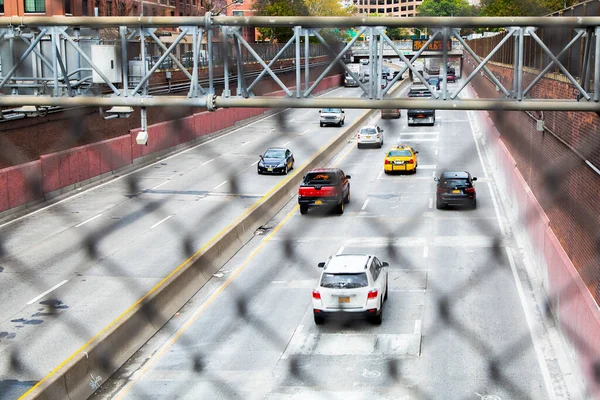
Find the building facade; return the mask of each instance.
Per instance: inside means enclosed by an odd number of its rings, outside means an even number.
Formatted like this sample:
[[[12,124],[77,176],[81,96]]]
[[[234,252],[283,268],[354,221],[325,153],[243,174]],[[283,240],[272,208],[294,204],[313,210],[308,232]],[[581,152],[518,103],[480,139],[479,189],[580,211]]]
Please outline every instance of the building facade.
[[[412,17],[417,16],[417,9],[423,0],[353,0],[356,8],[359,15],[381,15],[397,17]]]
[[[204,15],[205,9],[205,0],[0,0],[0,15],[9,16],[23,16],[27,15],[48,16],[62,15],[85,16],[94,16],[97,8],[99,16],[117,16],[134,15],[157,16],[185,16]]]

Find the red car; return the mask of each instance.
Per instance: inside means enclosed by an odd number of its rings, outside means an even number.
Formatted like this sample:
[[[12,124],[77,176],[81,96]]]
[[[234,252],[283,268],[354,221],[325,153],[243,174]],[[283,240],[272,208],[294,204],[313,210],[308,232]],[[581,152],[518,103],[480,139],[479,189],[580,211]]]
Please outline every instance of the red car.
[[[306,214],[311,207],[330,207],[334,209],[336,213],[343,214],[345,206],[350,200],[350,186],[349,182],[350,176],[345,174],[341,169],[327,168],[321,168],[312,170],[305,175],[298,191],[298,202],[300,206],[300,214]]]

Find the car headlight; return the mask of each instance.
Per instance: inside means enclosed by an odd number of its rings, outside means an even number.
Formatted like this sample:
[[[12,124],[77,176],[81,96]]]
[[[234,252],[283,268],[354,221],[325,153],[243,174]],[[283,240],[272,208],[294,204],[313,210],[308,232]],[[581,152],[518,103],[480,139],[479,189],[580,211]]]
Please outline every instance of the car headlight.
[[[263,167],[264,167],[264,163],[261,161],[259,161],[258,166]]]
[[[286,162],[282,162],[278,164],[277,167],[284,167],[285,163]]]

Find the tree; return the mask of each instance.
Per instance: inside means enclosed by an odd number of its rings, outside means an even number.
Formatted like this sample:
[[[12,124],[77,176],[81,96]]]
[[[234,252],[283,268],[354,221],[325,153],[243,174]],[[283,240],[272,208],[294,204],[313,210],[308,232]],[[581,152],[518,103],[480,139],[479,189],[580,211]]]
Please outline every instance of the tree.
[[[473,7],[465,0],[425,0],[419,5],[417,10],[420,16],[469,16],[473,14]]]
[[[308,16],[308,10],[305,4],[302,0],[259,0],[254,3],[253,8],[255,15],[262,16]],[[293,30],[289,28],[277,28],[261,27],[257,29],[263,38],[267,38],[272,42],[287,42],[293,35]]]
[[[537,0],[482,0],[481,9],[481,15],[486,16],[538,16],[547,14],[545,7]]]
[[[388,28],[386,31],[387,36],[392,40],[399,40],[410,39],[411,37],[411,32],[406,28]]]
[[[308,15],[315,16],[352,16],[352,6],[345,8],[336,0],[305,0],[305,4],[307,8]]]

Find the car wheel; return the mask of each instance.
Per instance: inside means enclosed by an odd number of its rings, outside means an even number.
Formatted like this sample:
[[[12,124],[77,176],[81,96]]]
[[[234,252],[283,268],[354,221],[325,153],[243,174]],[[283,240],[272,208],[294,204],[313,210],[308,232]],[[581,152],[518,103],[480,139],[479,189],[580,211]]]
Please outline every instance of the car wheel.
[[[257,170],[257,172],[259,175],[264,174],[259,170]]]
[[[344,201],[347,205],[350,201],[350,190],[349,188],[348,193],[345,199],[344,200]]]
[[[441,209],[445,208],[444,204],[441,201],[437,200],[436,203],[436,209]]]
[[[362,146],[359,142],[357,145],[358,150],[359,149],[363,148],[362,147]]]
[[[382,323],[383,317],[383,302],[381,302],[379,312],[373,319],[374,324],[379,325],[383,324]]]
[[[343,199],[336,207],[336,213],[340,215],[344,213],[345,205],[345,203]]]
[[[307,214],[308,212],[309,207],[305,205],[300,205],[300,213],[303,215]]]
[[[476,209],[476,199],[474,199],[471,204],[471,208],[474,209]]]
[[[288,167],[286,164],[284,171],[284,175],[287,175],[289,170],[288,171]]]
[[[320,127],[323,127],[323,123],[320,123]]]
[[[324,317],[314,315],[314,321],[316,325],[320,325],[324,324],[325,320]]]
[[[388,280],[386,280],[386,285],[385,290],[384,301],[387,301],[388,297]]]

